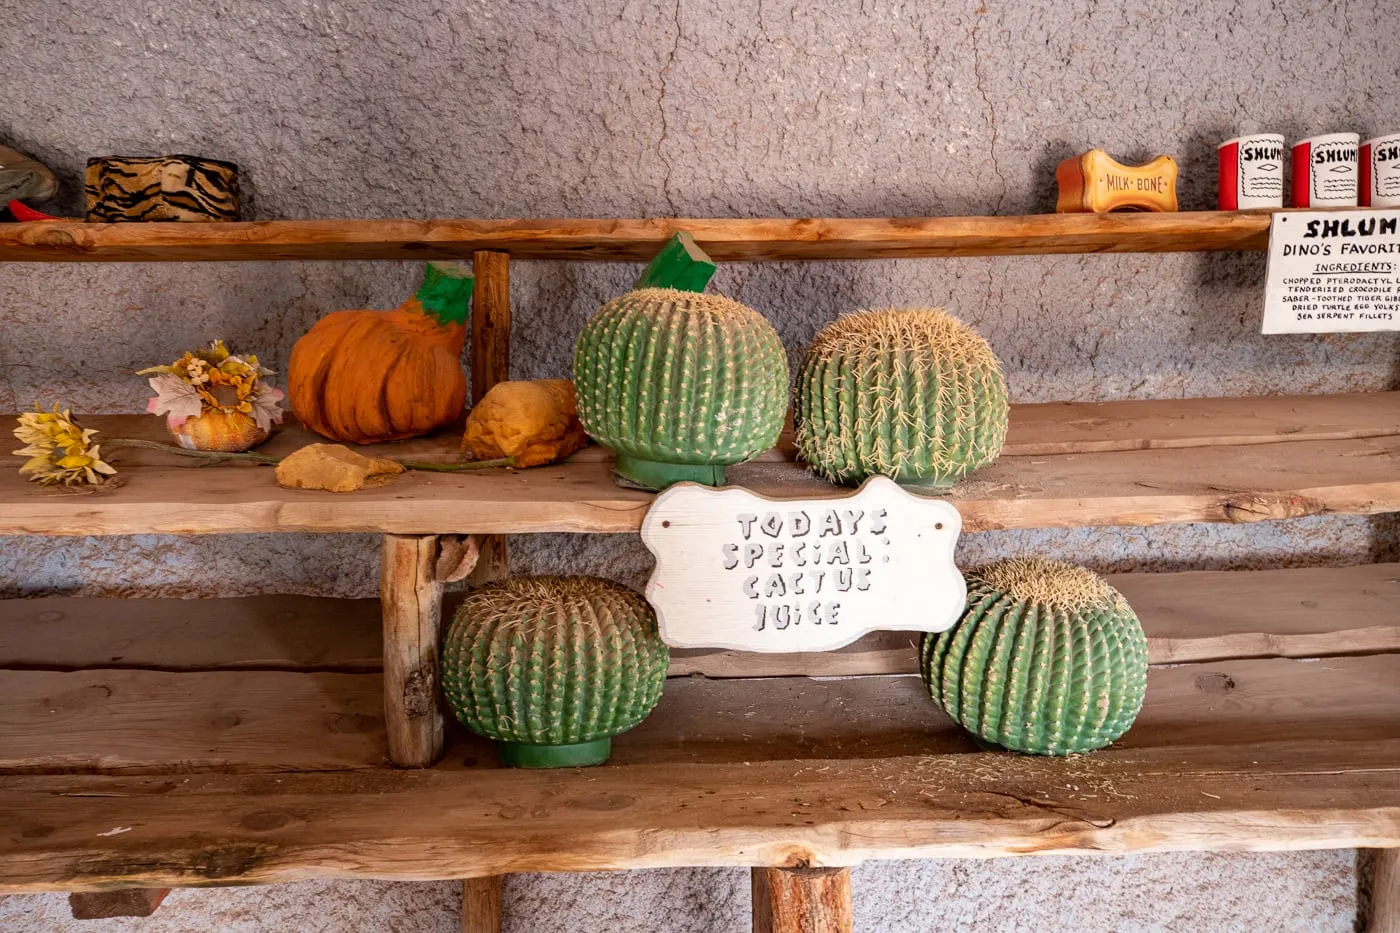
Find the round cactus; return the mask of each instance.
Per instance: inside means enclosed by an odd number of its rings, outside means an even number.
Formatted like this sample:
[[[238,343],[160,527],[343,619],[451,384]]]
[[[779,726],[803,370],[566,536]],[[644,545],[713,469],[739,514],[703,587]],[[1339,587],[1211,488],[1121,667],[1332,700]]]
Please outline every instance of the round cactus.
[[[816,473],[835,483],[857,484],[872,475],[885,475],[909,486],[945,488],[971,471],[996,459],[1005,438],[1008,415],[1007,393],[998,361],[987,342],[962,322],[939,309],[889,309],[846,314],[820,332],[806,355],[796,385],[794,411],[797,451]]]
[[[747,461],[775,444],[784,422],[789,375],[785,352],[777,333],[759,313],[723,296],[648,287],[608,302],[585,326],[576,345],[574,367],[579,417],[589,435],[616,452],[615,472],[623,483],[656,490],[678,481],[692,481],[715,486],[724,484],[725,466]]]
[[[461,604],[444,642],[440,675],[448,702],[460,722],[473,732],[500,741],[501,762],[520,767],[556,767],[594,765],[607,761],[612,737],[631,728],[647,716],[660,697],[669,661],[669,650],[658,636],[655,615],[643,597],[620,585],[590,576],[514,578],[476,588]]]
[[[1083,568],[1039,557],[1005,561],[969,574],[967,605],[959,622],[947,632],[925,634],[921,648],[921,673],[932,697],[959,724],[984,741],[1017,751],[1048,755],[1066,755],[1104,747],[1122,735],[1136,718],[1144,698],[1148,662],[1146,639],[1138,619],[1121,595],[1100,577]]]

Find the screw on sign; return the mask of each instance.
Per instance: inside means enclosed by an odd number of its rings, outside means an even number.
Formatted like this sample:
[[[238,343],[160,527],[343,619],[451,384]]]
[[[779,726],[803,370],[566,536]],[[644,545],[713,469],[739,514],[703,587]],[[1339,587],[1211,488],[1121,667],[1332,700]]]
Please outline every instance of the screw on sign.
[[[714,488],[690,483],[676,484],[657,498],[642,525],[642,539],[658,561],[645,593],[657,613],[661,637],[674,648],[704,647],[763,652],[823,651],[839,648],[874,630],[943,631],[952,626],[963,609],[967,588],[952,559],[962,517],[949,502],[913,495],[885,476],[875,476],[850,495],[815,499],[771,499],[739,487]]]

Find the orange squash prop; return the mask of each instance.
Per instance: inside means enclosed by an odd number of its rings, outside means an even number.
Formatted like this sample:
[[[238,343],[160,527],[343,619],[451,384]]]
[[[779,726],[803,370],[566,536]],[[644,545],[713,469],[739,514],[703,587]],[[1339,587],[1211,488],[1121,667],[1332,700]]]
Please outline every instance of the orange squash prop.
[[[425,434],[458,421],[465,406],[467,384],[461,363],[474,280],[468,267],[459,263],[428,263],[423,284],[414,295],[393,311],[343,310],[324,317],[294,345],[288,372],[290,407],[305,426],[336,440],[361,444],[397,440]]]

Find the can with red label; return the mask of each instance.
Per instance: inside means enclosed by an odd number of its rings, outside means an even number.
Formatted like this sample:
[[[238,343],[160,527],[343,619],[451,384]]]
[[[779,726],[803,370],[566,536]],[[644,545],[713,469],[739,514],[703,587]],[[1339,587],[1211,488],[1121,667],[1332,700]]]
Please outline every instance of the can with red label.
[[[1318,207],[1353,207],[1358,205],[1358,157],[1359,135],[1355,133],[1334,133],[1317,136],[1294,143],[1292,147],[1292,206],[1297,208]]]
[[[1371,138],[1361,144],[1359,156],[1359,197],[1361,206],[1380,207],[1400,207],[1400,132]]]
[[[1263,133],[1238,137],[1218,145],[1219,171],[1218,204],[1220,210],[1241,210],[1261,208],[1281,208],[1283,204],[1284,183],[1283,168],[1284,138],[1281,134]]]

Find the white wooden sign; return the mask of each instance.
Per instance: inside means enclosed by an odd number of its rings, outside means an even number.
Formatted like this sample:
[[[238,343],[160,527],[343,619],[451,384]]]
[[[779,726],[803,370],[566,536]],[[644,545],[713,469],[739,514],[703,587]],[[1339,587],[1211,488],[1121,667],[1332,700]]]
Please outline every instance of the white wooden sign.
[[[1274,213],[1271,221],[1263,329],[1264,334],[1291,333],[1322,333],[1400,330],[1400,210],[1372,209],[1316,210]]]
[[[657,612],[662,639],[674,647],[709,647],[761,652],[821,651],[839,648],[874,630],[941,631],[952,627],[964,608],[967,586],[952,560],[962,518],[949,502],[912,495],[886,477],[874,477],[846,497],[796,500],[770,499],[740,487],[713,488],[690,483],[674,485],[658,496],[643,522],[641,538],[657,559],[645,595]]]

